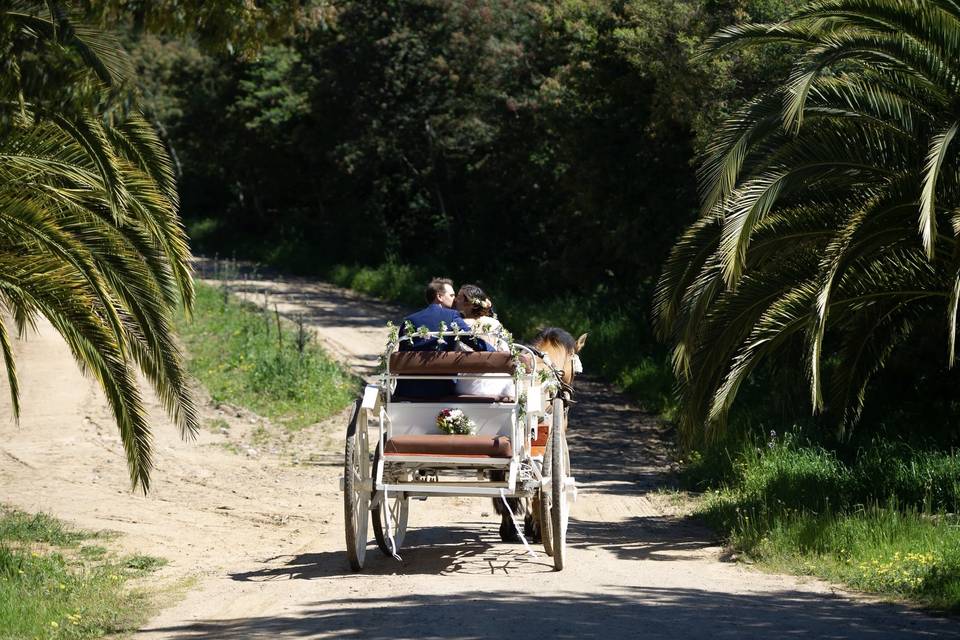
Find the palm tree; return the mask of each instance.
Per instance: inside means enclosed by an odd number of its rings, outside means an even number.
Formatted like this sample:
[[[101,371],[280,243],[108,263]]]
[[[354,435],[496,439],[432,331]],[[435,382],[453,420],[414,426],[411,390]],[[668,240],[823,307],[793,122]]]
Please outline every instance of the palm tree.
[[[17,374],[11,346],[11,327],[21,333],[43,316],[61,333],[81,368],[93,374],[106,395],[121,434],[133,485],[148,490],[151,466],[151,434],[138,383],[137,372],[144,374],[185,437],[197,431],[197,416],[173,332],[171,313],[180,305],[189,310],[193,300],[189,245],[177,213],[177,193],[170,160],[149,123],[129,103],[130,94],[123,89],[132,67],[115,38],[75,22],[54,2],[19,2],[0,10],[0,29],[7,35],[0,77],[0,265],[0,341],[15,414],[19,418]]]
[[[707,41],[706,53],[713,54],[747,46],[786,44],[797,48],[790,75],[782,84],[748,102],[722,125],[710,144],[700,171],[702,213],[676,243],[659,283],[655,304],[659,334],[673,343],[673,360],[682,399],[681,427],[689,441],[721,432],[740,386],[760,364],[801,352],[813,410],[833,412],[841,428],[853,425],[860,416],[869,382],[922,318],[943,313],[945,362],[954,363],[957,309],[960,298],[960,168],[955,137],[960,126],[960,3],[949,0],[828,0],[808,3],[780,24],[742,24],[723,29]]]

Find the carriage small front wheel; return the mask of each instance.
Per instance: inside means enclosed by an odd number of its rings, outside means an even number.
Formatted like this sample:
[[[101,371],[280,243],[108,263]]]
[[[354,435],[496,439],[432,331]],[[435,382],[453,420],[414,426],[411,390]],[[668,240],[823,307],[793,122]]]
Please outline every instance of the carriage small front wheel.
[[[367,528],[371,489],[369,451],[367,443],[367,428],[365,415],[357,401],[347,431],[345,448],[343,481],[345,533],[348,560],[352,569],[357,572],[363,568],[367,543]]]
[[[371,510],[374,537],[381,552],[388,557],[393,557],[401,547],[406,533],[409,511],[409,497],[401,492],[388,493],[385,500],[382,492],[373,492],[376,503]],[[375,474],[381,459],[382,447],[378,447],[374,457],[373,472]],[[388,523],[393,537],[393,548],[391,548],[387,527]]]

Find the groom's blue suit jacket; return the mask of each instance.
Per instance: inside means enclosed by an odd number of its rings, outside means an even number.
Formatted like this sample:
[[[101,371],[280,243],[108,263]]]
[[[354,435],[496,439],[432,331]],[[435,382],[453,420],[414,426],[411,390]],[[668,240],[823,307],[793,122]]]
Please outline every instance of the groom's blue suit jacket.
[[[472,331],[459,312],[435,303],[404,318],[399,335],[404,336],[404,326],[409,321],[415,329],[424,326],[431,331],[439,331],[441,322],[445,323],[449,330],[455,325],[465,332]],[[431,380],[427,381],[401,380],[397,385],[395,396],[414,397],[424,398],[455,395],[455,388],[452,380]],[[401,340],[400,351],[444,351],[451,350],[454,344],[454,340],[447,340],[445,344],[439,344],[437,338],[415,338],[412,343]],[[480,338],[466,338],[462,340],[480,351],[493,351],[492,347]]]

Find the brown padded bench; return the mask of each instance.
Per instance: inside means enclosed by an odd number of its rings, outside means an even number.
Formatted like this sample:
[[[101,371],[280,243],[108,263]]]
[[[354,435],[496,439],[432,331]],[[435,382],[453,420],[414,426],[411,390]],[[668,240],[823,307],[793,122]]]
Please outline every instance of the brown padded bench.
[[[460,374],[472,374],[489,373],[514,374],[514,356],[508,352],[447,352],[425,351],[403,351],[393,353],[390,358],[390,373],[398,375],[453,376]],[[529,370],[532,359],[526,354],[520,354],[521,360]]]
[[[399,435],[389,439],[386,443],[384,448],[385,456],[398,455],[421,455],[502,458],[509,458],[513,455],[510,439],[505,436],[441,435],[431,435]]]

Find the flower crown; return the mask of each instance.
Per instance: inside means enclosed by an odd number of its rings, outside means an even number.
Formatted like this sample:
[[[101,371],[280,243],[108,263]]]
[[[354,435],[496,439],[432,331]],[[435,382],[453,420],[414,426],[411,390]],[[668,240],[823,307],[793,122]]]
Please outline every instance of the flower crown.
[[[479,307],[484,309],[488,309],[492,307],[492,302],[487,298],[471,298],[471,304],[476,307]]]

